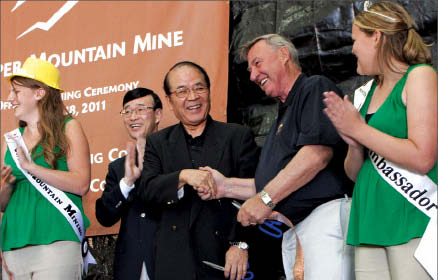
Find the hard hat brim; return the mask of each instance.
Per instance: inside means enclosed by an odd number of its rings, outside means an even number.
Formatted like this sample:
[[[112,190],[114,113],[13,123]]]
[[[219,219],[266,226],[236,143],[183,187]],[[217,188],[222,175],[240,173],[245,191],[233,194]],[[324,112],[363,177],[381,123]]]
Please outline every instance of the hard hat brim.
[[[9,83],[15,77],[22,77],[32,79],[42,83],[45,85],[58,90],[59,90],[61,94],[61,92],[64,92],[61,88],[48,85],[44,82],[39,79],[36,78],[30,75],[22,74],[13,74],[5,78]]]

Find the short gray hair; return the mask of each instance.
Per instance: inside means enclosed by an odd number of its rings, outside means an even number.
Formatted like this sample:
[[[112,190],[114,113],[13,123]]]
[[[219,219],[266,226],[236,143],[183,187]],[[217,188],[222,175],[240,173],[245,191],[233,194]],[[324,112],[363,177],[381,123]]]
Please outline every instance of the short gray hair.
[[[294,65],[301,71],[300,63],[298,57],[298,52],[292,42],[286,38],[278,34],[264,34],[266,35],[259,36],[249,41],[242,46],[240,54],[243,60],[247,60],[247,57],[250,50],[256,43],[262,40],[272,47],[276,49],[283,46],[287,47],[289,51],[291,59]]]

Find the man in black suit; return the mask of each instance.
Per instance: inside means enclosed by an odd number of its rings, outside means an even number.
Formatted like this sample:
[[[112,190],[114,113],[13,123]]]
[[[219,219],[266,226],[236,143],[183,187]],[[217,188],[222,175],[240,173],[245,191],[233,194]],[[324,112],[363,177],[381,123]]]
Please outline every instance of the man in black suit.
[[[117,241],[114,262],[114,279],[137,279],[146,280],[153,279],[154,272],[152,244],[156,229],[156,224],[151,210],[146,208],[133,190],[138,186],[141,170],[147,135],[157,131],[162,112],[162,104],[158,96],[153,91],[143,88],[136,88],[126,93],[123,100],[123,108],[120,113],[129,136],[136,141],[136,150],[132,143],[128,143],[128,155],[114,161],[109,165],[105,188],[101,197],[96,202],[96,215],[98,222],[107,227],[112,226],[121,219],[120,230]],[[130,156],[135,157],[136,152],[139,160],[136,166],[135,159],[129,160]],[[126,167],[130,162],[134,162],[134,166]]]
[[[210,107],[210,83],[208,75],[202,67],[192,62],[179,62],[171,68],[165,77],[164,86],[168,103],[180,123],[169,127],[147,137],[146,153],[139,192],[146,205],[159,210],[160,214],[154,248],[156,257],[155,280],[192,279],[225,279],[242,279],[245,275],[248,257],[247,245],[236,221],[237,209],[232,206],[230,199],[214,199],[207,201],[201,200],[216,196],[214,180],[208,171],[200,169],[205,166],[211,166],[230,176],[247,178],[253,176],[258,158],[258,150],[250,130],[239,125],[214,121],[209,115]],[[225,272],[207,266],[202,261],[208,261],[225,267]]]

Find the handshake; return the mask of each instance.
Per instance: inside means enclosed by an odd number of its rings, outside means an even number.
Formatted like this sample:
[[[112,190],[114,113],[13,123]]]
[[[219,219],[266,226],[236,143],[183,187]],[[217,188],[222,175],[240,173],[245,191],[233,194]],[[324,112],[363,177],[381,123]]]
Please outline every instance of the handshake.
[[[218,171],[207,166],[208,167],[201,167],[198,169],[185,169],[181,171],[179,177],[179,181],[181,186],[187,184],[193,187],[194,191],[195,189],[202,200],[206,200],[217,199],[224,197],[225,191],[225,177]]]

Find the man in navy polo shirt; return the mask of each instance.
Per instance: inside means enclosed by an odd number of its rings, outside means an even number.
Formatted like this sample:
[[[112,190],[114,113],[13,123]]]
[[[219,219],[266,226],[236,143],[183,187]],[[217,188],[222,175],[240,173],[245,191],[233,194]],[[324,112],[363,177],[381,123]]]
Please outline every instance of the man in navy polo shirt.
[[[301,73],[297,50],[289,40],[277,34],[268,34],[253,39],[242,48],[242,56],[248,60],[248,70],[251,74],[250,79],[258,85],[266,94],[280,101],[278,115],[266,139],[254,179],[225,178],[212,169],[218,188],[218,193],[228,197],[247,199],[238,213],[238,221],[245,226],[263,223],[271,214],[273,210],[280,212],[289,218],[295,226],[295,231],[290,230],[284,234],[282,248],[284,268],[288,279],[293,279],[292,270],[295,260],[295,232],[297,233],[303,248],[306,279],[351,279],[353,274],[351,252],[344,240],[349,214],[349,200],[343,197],[352,192],[352,182],[348,180],[344,172],[343,163],[347,147],[323,112],[323,91],[334,91],[343,95],[333,82],[322,76],[307,76]]]

